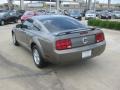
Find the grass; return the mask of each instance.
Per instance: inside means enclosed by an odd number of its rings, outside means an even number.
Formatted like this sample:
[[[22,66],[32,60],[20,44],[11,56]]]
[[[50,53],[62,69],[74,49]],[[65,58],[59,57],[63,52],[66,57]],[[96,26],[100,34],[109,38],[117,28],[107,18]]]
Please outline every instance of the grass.
[[[95,19],[91,19],[89,20],[88,21],[88,25],[93,26],[97,26],[97,27],[111,29],[120,30],[120,22],[116,21],[110,21],[106,20],[102,21],[104,20]]]

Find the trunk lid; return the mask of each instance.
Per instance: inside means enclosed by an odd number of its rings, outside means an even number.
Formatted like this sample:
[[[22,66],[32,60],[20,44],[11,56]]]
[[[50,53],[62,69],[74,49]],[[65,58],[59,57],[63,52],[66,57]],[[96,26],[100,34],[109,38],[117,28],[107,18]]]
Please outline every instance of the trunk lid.
[[[96,43],[96,41],[95,37],[96,33],[100,31],[101,30],[97,30],[96,28],[96,30],[92,28],[87,28],[89,29],[84,29],[80,30],[82,29],[78,30],[73,30],[62,32],[60,32],[54,33],[56,40],[69,39],[71,39],[72,47],[73,48],[83,46],[92,44]]]

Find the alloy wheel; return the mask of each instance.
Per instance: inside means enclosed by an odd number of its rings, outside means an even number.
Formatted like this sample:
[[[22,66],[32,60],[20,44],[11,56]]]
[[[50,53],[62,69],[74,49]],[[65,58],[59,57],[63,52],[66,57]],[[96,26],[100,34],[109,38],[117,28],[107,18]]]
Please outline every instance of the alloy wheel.
[[[33,58],[36,64],[38,65],[40,62],[41,61],[39,53],[37,49],[33,49]]]

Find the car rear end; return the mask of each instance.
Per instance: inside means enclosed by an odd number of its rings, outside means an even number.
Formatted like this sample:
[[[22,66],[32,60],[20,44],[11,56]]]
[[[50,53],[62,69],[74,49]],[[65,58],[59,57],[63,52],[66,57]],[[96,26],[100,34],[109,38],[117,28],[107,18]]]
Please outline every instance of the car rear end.
[[[111,16],[109,15],[101,15],[101,19],[111,19]]]
[[[69,15],[72,17],[79,20],[82,20],[82,16],[80,14],[78,15]]]
[[[48,39],[48,43],[44,43],[43,47],[46,52],[45,52],[48,59],[50,61],[54,63],[65,63],[79,61],[83,59],[86,59],[94,57],[100,55],[105,49],[106,44],[103,32],[101,31],[103,30],[93,28],[89,28],[86,26],[82,24],[77,20],[70,17],[64,16],[54,16],[56,17],[51,16],[50,19],[48,16],[47,19],[41,20],[41,21],[49,31],[52,36],[48,36],[49,40]]]
[[[51,62],[58,63],[67,63],[72,62],[79,61],[83,59],[86,59],[94,57],[100,55],[105,49],[106,44],[103,32],[100,30],[99,30],[95,29],[97,30],[81,31],[74,31],[76,32],[72,31],[68,32],[60,33],[57,35],[55,35],[55,41],[53,45],[53,51],[51,52],[52,56],[51,60],[54,60]]]
[[[78,10],[73,10],[69,12],[69,16],[79,20],[83,19],[82,18],[81,12]]]
[[[86,14],[85,15],[85,19],[87,20],[88,19],[92,19],[96,18],[96,14],[94,13],[88,13]]]
[[[112,15],[110,12],[102,12],[101,15],[101,19],[111,19]]]

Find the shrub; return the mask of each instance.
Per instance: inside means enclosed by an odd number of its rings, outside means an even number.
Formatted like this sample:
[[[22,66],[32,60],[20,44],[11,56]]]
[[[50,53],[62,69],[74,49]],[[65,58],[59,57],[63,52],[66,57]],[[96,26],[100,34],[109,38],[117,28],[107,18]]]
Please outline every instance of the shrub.
[[[113,29],[120,30],[120,22],[114,21],[103,20],[95,19],[92,19],[88,20],[88,25],[93,26],[95,26],[103,28]]]

